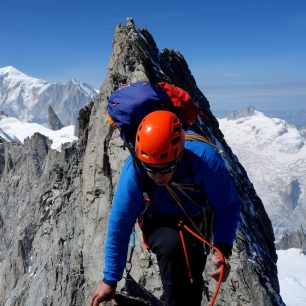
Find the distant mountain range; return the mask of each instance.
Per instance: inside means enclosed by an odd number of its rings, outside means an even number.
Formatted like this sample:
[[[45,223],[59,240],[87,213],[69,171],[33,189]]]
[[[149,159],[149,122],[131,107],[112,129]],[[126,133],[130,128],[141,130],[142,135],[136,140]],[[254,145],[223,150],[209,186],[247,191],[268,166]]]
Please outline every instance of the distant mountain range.
[[[8,116],[15,117],[23,121],[43,124],[48,122],[48,107],[50,104],[64,126],[71,125],[75,125],[79,110],[91,100],[94,98],[97,93],[91,86],[73,79],[64,83],[52,83],[31,77],[11,66],[0,68],[0,111],[4,111]]]
[[[267,212],[272,222],[276,238],[280,239],[285,232],[291,232],[298,231],[300,227],[306,228],[306,140],[305,135],[282,119],[270,118],[250,107],[242,111],[237,111],[229,115],[227,118],[219,119],[220,128],[225,136],[225,139],[239,159],[246,170],[250,179],[253,183],[257,193],[264,203]]]
[[[302,110],[298,110],[278,111],[263,111],[264,114],[268,117],[273,118],[277,118],[285,120],[286,122],[295,126],[299,129],[304,128],[306,129],[306,109]],[[228,116],[228,114],[232,113],[232,112],[224,110],[214,111],[214,115],[219,118],[224,118]]]

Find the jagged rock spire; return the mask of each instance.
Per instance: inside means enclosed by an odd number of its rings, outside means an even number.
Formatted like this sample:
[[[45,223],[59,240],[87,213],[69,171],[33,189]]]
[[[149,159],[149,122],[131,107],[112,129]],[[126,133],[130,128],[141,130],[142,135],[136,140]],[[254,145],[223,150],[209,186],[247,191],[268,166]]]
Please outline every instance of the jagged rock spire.
[[[48,119],[49,125],[52,130],[58,130],[64,127],[63,125],[54,111],[51,105],[49,105],[48,108]]]
[[[250,105],[246,107],[245,108],[234,111],[229,114],[228,113],[227,119],[230,120],[235,120],[241,118],[249,117],[254,115],[255,113],[255,107],[251,105]]]
[[[258,197],[243,168],[224,140],[216,119],[211,113],[208,101],[197,86],[185,60],[179,52],[169,49],[159,51],[150,33],[145,29],[139,29],[128,21],[128,26],[120,26],[116,28],[113,44],[113,52],[109,62],[108,72],[102,87],[99,101],[94,105],[89,127],[92,133],[88,135],[87,153],[84,162],[84,173],[96,173],[90,179],[84,181],[84,187],[85,203],[91,203],[91,208],[87,215],[93,216],[95,211],[105,208],[105,203],[112,198],[124,157],[123,151],[119,148],[118,135],[112,135],[113,131],[108,124],[101,126],[101,120],[105,115],[107,98],[111,92],[120,86],[133,81],[146,79],[152,82],[163,81],[168,81],[187,90],[200,108],[204,111],[205,117],[199,118],[198,124],[203,132],[213,141],[222,145],[223,155],[227,162],[244,202],[240,226],[232,258],[233,268],[230,281],[223,285],[218,305],[283,305],[279,292],[279,286],[277,278],[276,255],[272,225],[265,211],[261,201]],[[146,262],[146,254],[139,246],[134,264],[134,278],[143,283],[158,297],[161,293],[159,289],[161,285],[158,281],[154,267]],[[102,232],[106,231],[106,218],[102,217],[99,220],[99,227]],[[85,242],[86,248],[90,254],[94,254],[94,247]],[[85,237],[91,237],[95,235],[93,231],[88,231]],[[103,252],[103,242],[99,242],[99,252]],[[100,192],[107,186],[109,193]],[[211,283],[210,289],[214,290],[215,283]],[[98,192],[99,198],[91,197]],[[151,275],[147,279],[142,275]],[[103,141],[96,142],[97,138]],[[250,283],[253,287],[250,291]]]
[[[302,225],[301,224],[299,231],[298,231],[284,235],[282,238],[276,245],[278,249],[283,249],[285,250],[291,248],[295,248],[302,249],[303,253],[306,254],[306,234]]]

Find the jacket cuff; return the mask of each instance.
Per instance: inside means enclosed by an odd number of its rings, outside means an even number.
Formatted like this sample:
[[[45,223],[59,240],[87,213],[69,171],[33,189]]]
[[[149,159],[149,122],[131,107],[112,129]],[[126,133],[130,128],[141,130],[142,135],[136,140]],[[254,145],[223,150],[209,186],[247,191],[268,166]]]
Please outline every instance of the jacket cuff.
[[[113,288],[115,288],[117,286],[117,282],[113,282],[108,280],[104,278],[103,281],[103,282]]]
[[[220,243],[214,246],[217,247],[223,254],[227,259],[232,255],[232,246],[229,245],[224,243]]]

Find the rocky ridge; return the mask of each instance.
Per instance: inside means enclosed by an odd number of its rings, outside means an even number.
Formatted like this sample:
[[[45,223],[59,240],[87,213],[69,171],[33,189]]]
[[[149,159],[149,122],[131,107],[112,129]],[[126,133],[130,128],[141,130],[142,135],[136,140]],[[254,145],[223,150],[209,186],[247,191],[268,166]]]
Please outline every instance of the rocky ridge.
[[[187,90],[206,115],[205,119],[199,119],[198,124],[203,132],[223,150],[224,158],[234,178],[244,203],[240,225],[231,260],[233,269],[229,280],[223,286],[216,305],[265,305],[284,305],[279,294],[273,231],[270,221],[243,168],[224,140],[217,121],[210,112],[208,101],[198,88],[185,60],[180,53],[170,49],[159,51],[150,33],[146,29],[138,30],[130,18],[125,26],[117,26],[113,42],[113,52],[109,62],[109,67],[98,98],[79,113],[79,141],[63,148],[61,152],[52,150],[47,138],[39,134],[27,139],[23,145],[5,142],[0,146],[0,232],[0,305],[23,305],[27,306],[44,305],[86,305],[90,295],[100,277],[103,264],[103,253],[108,214],[120,171],[127,154],[122,148],[122,141],[105,120],[106,102],[112,91],[124,84],[138,80],[161,81],[168,81]],[[155,257],[143,249],[139,232],[134,256],[132,275],[134,281],[132,290],[148,302],[122,297],[122,305],[161,305],[157,299],[162,293]],[[210,290],[214,290],[215,282],[211,281]],[[203,305],[207,304],[203,298]]]

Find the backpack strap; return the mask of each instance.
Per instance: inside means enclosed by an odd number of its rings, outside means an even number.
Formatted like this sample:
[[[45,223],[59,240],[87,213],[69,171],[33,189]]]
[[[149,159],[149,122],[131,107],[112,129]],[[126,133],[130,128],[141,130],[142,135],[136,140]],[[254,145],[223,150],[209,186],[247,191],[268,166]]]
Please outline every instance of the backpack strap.
[[[214,144],[207,138],[205,136],[194,133],[191,133],[185,132],[185,140],[196,141],[196,140],[199,141],[209,144],[211,146],[220,154],[223,152]]]

